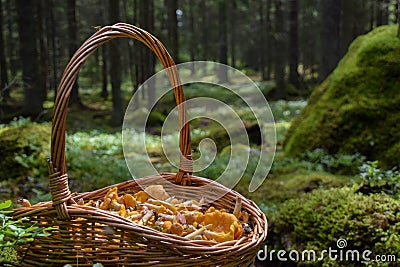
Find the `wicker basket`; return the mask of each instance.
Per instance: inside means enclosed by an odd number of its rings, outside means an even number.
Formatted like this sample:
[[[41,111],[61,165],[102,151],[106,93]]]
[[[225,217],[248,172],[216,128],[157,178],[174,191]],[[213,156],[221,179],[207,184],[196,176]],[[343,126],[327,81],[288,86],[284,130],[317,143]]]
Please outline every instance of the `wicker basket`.
[[[59,87],[54,109],[51,142],[51,160],[49,160],[50,184],[52,202],[40,203],[33,206],[15,209],[13,214],[17,217],[27,217],[39,227],[56,227],[49,237],[36,237],[33,243],[18,246],[17,249],[22,261],[22,266],[62,266],[67,263],[76,266],[91,266],[95,263],[101,263],[105,266],[252,266],[258,251],[267,234],[267,224],[266,217],[256,205],[236,192],[206,178],[193,176],[190,171],[190,133],[187,121],[187,111],[184,103],[185,99],[175,64],[164,47],[155,37],[143,30],[129,24],[119,23],[112,26],[103,27],[83,43],[66,67]],[[65,152],[65,139],[67,108],[71,91],[80,69],[90,54],[107,41],[119,37],[134,38],[142,42],[155,53],[166,69],[173,88],[176,101],[179,106],[179,118],[182,129],[180,133],[180,148],[182,155],[179,173],[165,173],[128,181],[91,192],[71,195],[68,185]],[[213,241],[191,240],[171,234],[167,234],[138,224],[119,216],[93,207],[77,205],[77,199],[102,199],[111,187],[118,187],[118,193],[132,193],[140,191],[143,178],[147,183],[160,184],[163,180],[165,189],[171,194],[190,199],[197,199],[199,195],[213,196],[217,194],[225,195],[212,203],[214,207],[232,210],[237,197],[241,198],[243,207],[250,215],[254,233],[251,237],[243,237],[238,240],[217,243]],[[203,189],[204,184],[209,186],[207,192]],[[185,190],[179,190],[186,184],[191,186],[185,186]]]

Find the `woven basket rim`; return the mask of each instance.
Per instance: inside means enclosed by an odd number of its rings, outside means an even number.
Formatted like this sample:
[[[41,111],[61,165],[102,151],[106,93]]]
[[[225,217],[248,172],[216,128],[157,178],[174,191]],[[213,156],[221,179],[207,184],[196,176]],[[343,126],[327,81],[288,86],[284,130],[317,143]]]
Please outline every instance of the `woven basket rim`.
[[[226,246],[234,247],[235,243],[240,243],[247,242],[242,238],[238,240],[219,242],[211,240],[191,240],[177,235],[164,233],[150,227],[144,225],[140,225],[128,219],[116,214],[95,207],[87,206],[82,206],[77,204],[73,204],[68,206],[72,218],[79,218],[82,214],[84,212],[92,216],[102,216],[110,217],[107,219],[102,218],[104,222],[113,223],[113,224],[118,223],[122,227],[149,235],[148,238],[154,238],[163,241],[177,242],[181,245],[188,246],[207,247],[207,251],[211,248],[218,248]],[[158,175],[152,175],[111,185],[100,189],[82,193],[75,193],[72,198],[77,201],[78,199],[83,198],[84,200],[93,199],[92,196],[96,195],[98,198],[102,198],[108,190],[115,187],[130,186],[133,184],[138,184],[136,180],[141,180],[151,178],[163,178],[164,175],[168,181],[174,181],[174,177],[176,173],[165,172]],[[223,200],[227,193],[242,198],[244,211],[250,208],[259,212],[258,216],[266,221],[265,215],[252,200],[248,199],[236,191],[228,188],[210,179],[198,176],[192,176],[194,182],[208,182],[217,188],[226,190],[226,194],[216,201]],[[38,203],[29,207],[22,207],[14,209],[14,215],[15,217],[34,216],[39,215],[44,212],[56,213],[52,201]],[[259,233],[264,231],[265,235],[261,240],[265,239],[268,228],[267,222],[264,229],[260,229]],[[254,240],[247,240],[250,244],[254,245],[258,242]],[[192,185],[196,188],[196,183]]]

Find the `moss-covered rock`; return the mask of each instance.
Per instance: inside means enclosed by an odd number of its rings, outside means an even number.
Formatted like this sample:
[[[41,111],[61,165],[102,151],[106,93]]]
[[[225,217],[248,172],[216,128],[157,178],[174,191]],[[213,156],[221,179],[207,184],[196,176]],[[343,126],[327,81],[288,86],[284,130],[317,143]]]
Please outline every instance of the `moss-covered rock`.
[[[23,126],[15,126],[7,128],[0,132],[0,152],[1,156],[0,165],[0,181],[3,180],[11,179],[29,174],[38,175],[36,172],[46,172],[47,168],[45,159],[49,156],[50,139],[51,127],[48,125],[31,123]]]
[[[348,52],[331,75],[313,92],[306,107],[293,123],[287,134],[284,144],[284,148],[288,155],[298,155],[307,150],[313,150],[321,147],[329,153],[351,153],[359,152],[370,159],[379,160],[383,166],[388,167],[398,165],[400,152],[400,60],[400,39],[396,37],[397,26],[380,26],[368,34],[359,37],[352,43]]]
[[[372,250],[371,258],[379,254],[384,255],[395,254],[397,260],[400,256],[400,201],[383,194],[373,194],[368,196],[358,193],[353,188],[346,187],[326,190],[316,190],[285,202],[280,206],[278,216],[271,221],[272,228],[269,241],[274,241],[273,245],[274,249],[283,248],[288,251],[293,248],[299,251],[313,249],[320,252],[327,248],[338,249],[336,242],[341,238],[347,240],[347,247],[343,250],[357,250],[361,253],[366,250]]]
[[[278,176],[270,175],[265,182],[265,186],[263,186],[254,192],[250,193],[248,191],[248,184],[239,184],[235,189],[258,203],[263,203],[270,207],[281,203],[287,200],[297,198],[302,195],[318,189],[326,189],[345,186],[348,182],[348,177],[336,175],[324,172],[305,172],[303,173],[294,173]],[[266,214],[269,215],[268,211]]]

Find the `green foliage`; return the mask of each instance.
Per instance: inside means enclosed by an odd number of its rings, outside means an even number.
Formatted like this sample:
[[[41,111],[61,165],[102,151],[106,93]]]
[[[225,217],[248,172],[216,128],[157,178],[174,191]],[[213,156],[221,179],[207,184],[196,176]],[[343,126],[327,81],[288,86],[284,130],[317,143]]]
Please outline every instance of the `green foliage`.
[[[195,174],[197,175],[210,178],[211,179],[215,179],[219,177],[223,173],[226,168],[231,156],[231,146],[227,146],[219,153],[217,155],[211,165],[207,168]],[[238,144],[239,145],[235,145],[233,151],[238,155],[237,159],[240,159],[240,155],[243,155],[243,160],[239,163],[232,162],[231,164],[237,164],[244,163],[247,157],[247,152],[249,156],[247,166],[243,174],[242,179],[249,182],[254,172],[257,167],[258,160],[260,155],[259,149],[251,149],[249,150],[246,146]],[[234,169],[229,173],[233,175],[231,176],[237,177],[239,174],[241,168],[236,168],[238,169]],[[235,170],[237,173],[235,174]]]
[[[88,132],[79,132],[72,134],[67,137],[67,166],[72,189],[78,191],[88,191],[96,189],[115,183],[121,182],[130,179],[130,175],[123,156],[121,141],[122,137],[121,133],[110,134],[94,131]]]
[[[26,175],[33,175],[38,176],[47,173],[46,158],[49,154],[50,129],[49,125],[43,124],[30,123],[25,120],[22,121],[17,121],[9,127],[4,127],[0,133],[0,150],[2,155],[2,159],[0,162],[0,180],[14,179],[14,178]]]
[[[12,201],[8,200],[0,204],[0,218],[1,222],[0,227],[0,247],[12,247],[19,244],[24,244],[28,242],[32,242],[36,236],[49,236],[50,234],[45,232],[52,229],[51,227],[42,229],[35,226],[35,225],[24,223],[29,219],[25,218],[21,218],[15,221],[12,217],[10,217],[5,214],[11,213],[7,209],[11,207],[11,202]]]
[[[294,169],[304,169],[310,171],[323,171],[336,174],[347,175],[353,175],[358,173],[360,166],[365,162],[366,158],[359,153],[351,154],[337,153],[339,154],[327,154],[324,150],[320,149],[316,149],[312,151],[306,151],[298,156],[296,157],[286,157],[281,160],[275,162],[271,171],[273,173],[286,173],[294,171]]]
[[[35,190],[42,191],[47,191],[47,178],[48,172],[46,164],[46,159],[50,153],[50,126],[46,124],[31,123],[28,119],[19,119],[12,121],[8,126],[2,125],[0,132],[0,156],[2,160],[0,162],[0,187],[4,188],[0,201],[18,194],[26,198],[36,195]]]
[[[321,168],[323,170],[332,173],[345,174],[349,175],[352,174],[356,174],[359,166],[365,162],[365,157],[359,153],[351,154],[345,154],[341,153],[330,155],[332,154],[327,154],[324,150],[320,149],[316,149],[313,151],[307,151],[302,154],[301,158],[306,161],[313,163],[319,166],[317,169]]]
[[[378,168],[378,160],[373,162],[368,162],[364,164],[360,167],[361,186],[358,192],[367,193],[376,193],[383,192],[389,195],[398,197],[400,192],[400,171],[396,168],[389,170],[382,170]]]
[[[346,239],[348,244],[346,249],[371,250],[373,255],[382,254],[395,254],[396,258],[400,257],[400,210],[400,202],[384,194],[377,194],[365,195],[355,192],[354,188],[345,187],[325,190],[315,190],[310,193],[301,195],[297,198],[289,200],[280,205],[278,213],[271,224],[273,225],[270,240],[276,242],[272,245],[276,249],[281,246],[287,250],[296,249],[300,251],[304,249],[313,249],[319,251],[331,247],[335,250],[337,239],[342,238]]]
[[[7,124],[0,124],[0,129],[2,129],[10,127],[15,127],[28,125],[32,123],[30,119],[30,118],[19,117],[15,117]]]
[[[277,122],[275,123],[276,131],[276,136],[277,146],[280,147],[282,146],[285,139],[285,136],[287,132],[290,127],[291,123],[289,122]]]
[[[277,100],[279,101],[270,102],[269,104],[273,113],[275,121],[276,122],[287,122],[291,121],[301,113],[302,109],[306,106],[307,102],[303,100],[297,101],[293,101]]]
[[[305,151],[321,148],[331,154],[341,153],[348,154],[358,152],[373,160],[379,160],[383,167],[392,167],[399,164],[398,157],[400,153],[400,114],[398,110],[400,103],[400,81],[397,76],[400,71],[400,39],[396,37],[396,25],[379,27],[365,35],[359,37],[354,41],[345,57],[341,61],[333,73],[317,88],[312,93],[307,106],[295,120],[289,130],[284,143],[285,151],[291,156],[299,155]]]
[[[14,246],[27,243],[32,242],[36,236],[48,236],[51,235],[45,231],[47,231],[54,229],[50,227],[46,228],[40,228],[35,226],[35,224],[30,224],[27,218],[14,219],[6,214],[13,212],[8,209],[11,207],[11,200],[8,200],[0,204],[0,261],[4,260],[6,261],[17,262],[16,253],[13,249]]]

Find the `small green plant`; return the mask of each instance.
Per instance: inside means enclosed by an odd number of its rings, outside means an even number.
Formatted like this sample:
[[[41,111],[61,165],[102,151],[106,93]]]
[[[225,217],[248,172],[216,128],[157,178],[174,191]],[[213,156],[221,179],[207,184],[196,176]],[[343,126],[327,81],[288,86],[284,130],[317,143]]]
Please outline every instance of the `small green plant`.
[[[12,126],[21,126],[28,125],[32,123],[30,119],[31,118],[18,117],[14,117],[12,121],[11,121],[7,124],[0,124],[0,128],[4,128]]]
[[[389,195],[394,196],[398,196],[400,192],[400,171],[396,168],[389,170],[382,170],[378,168],[378,161],[369,162],[369,161],[360,167],[361,188],[358,190],[362,193],[376,193],[383,192]]]
[[[366,158],[359,153],[351,154],[344,154],[340,153],[336,154],[330,154],[326,153],[323,149],[316,149],[312,151],[307,151],[303,152],[300,156],[296,157],[286,157],[281,161],[275,162],[271,171],[279,173],[292,166],[294,170],[300,168],[305,169],[308,171],[323,171],[335,174],[348,175],[354,175],[359,173],[359,169],[365,162]]]
[[[36,236],[49,236],[50,234],[44,232],[53,229],[51,228],[39,228],[35,226],[35,224],[30,225],[30,226],[25,223],[28,219],[26,218],[22,218],[15,220],[11,217],[6,215],[7,214],[13,212],[8,210],[11,206],[11,200],[8,200],[0,204],[0,218],[1,222],[0,229],[0,247],[12,247],[19,244],[23,244],[28,242],[32,242]]]
[[[362,165],[365,161],[366,157],[360,154],[361,153],[349,154],[338,153],[336,154],[328,154],[322,149],[316,149],[312,151],[307,151],[303,153],[300,157],[304,160],[314,163],[318,165],[324,170],[331,173],[348,174],[354,174],[358,173],[358,167]]]
[[[15,251],[13,249],[16,245],[28,243],[33,241],[36,236],[49,236],[50,233],[45,232],[54,229],[50,227],[44,228],[40,228],[35,226],[35,224],[31,224],[27,222],[29,220],[26,218],[14,219],[6,214],[13,212],[8,209],[11,207],[11,200],[7,200],[7,201],[0,203],[0,260],[15,261],[16,259]]]
[[[300,101],[290,101],[278,100],[280,101],[275,101],[270,103],[270,106],[274,116],[274,118],[276,122],[289,122],[291,121],[300,114],[302,110],[307,104],[307,102],[302,100]]]

